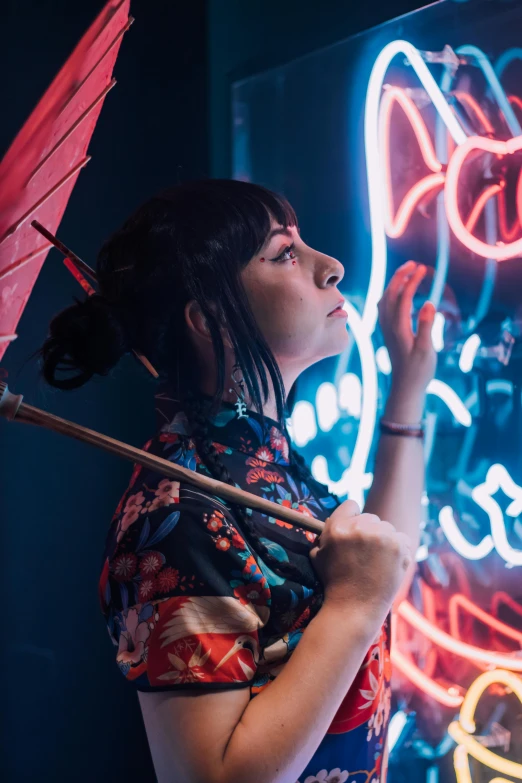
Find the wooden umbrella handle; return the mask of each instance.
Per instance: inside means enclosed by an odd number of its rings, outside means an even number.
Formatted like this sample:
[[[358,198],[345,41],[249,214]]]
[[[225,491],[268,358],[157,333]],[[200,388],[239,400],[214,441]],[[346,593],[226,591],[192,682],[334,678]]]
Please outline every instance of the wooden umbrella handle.
[[[297,511],[272,502],[253,494],[210,477],[208,477],[115,439],[44,411],[22,402],[23,396],[10,393],[5,382],[0,382],[0,415],[8,419],[40,426],[90,444],[174,479],[192,484],[209,493],[290,523],[317,534],[321,533],[324,528],[324,523]]]

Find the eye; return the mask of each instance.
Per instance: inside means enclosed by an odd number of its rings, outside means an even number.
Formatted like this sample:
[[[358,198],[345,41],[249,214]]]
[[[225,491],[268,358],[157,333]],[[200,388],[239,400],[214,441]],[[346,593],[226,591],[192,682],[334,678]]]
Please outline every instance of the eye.
[[[282,252],[276,257],[270,260],[275,263],[283,263],[287,261],[296,257],[294,250],[295,246],[295,243],[292,244],[284,248]]]

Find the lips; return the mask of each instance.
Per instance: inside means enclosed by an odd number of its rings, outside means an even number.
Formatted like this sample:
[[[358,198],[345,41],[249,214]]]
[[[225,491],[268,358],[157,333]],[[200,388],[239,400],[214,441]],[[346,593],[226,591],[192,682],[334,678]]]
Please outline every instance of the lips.
[[[334,309],[329,312],[328,315],[332,315],[332,313],[336,312],[342,309],[345,302],[344,298],[340,300]]]

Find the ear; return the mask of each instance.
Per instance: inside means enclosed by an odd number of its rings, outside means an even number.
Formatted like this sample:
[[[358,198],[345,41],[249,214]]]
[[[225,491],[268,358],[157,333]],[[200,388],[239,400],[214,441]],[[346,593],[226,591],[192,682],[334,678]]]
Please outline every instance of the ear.
[[[184,311],[185,319],[187,326],[192,332],[206,340],[210,339],[209,329],[205,318],[198,303],[193,299],[186,303]]]
[[[189,329],[194,333],[204,340],[210,343],[212,342],[208,325],[199,303],[192,299],[185,306],[185,320]],[[232,349],[232,346],[226,329],[222,328],[220,331],[225,346]],[[210,307],[215,314],[216,312],[216,307],[211,303]]]

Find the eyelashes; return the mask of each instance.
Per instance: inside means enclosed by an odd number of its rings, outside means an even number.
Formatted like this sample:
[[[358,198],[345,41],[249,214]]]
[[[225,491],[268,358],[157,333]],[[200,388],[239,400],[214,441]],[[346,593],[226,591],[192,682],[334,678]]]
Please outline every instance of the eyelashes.
[[[283,263],[287,261],[296,257],[294,250],[295,250],[295,242],[290,245],[285,247],[281,253],[276,257],[269,260],[275,263]],[[287,258],[287,254],[292,254]]]

